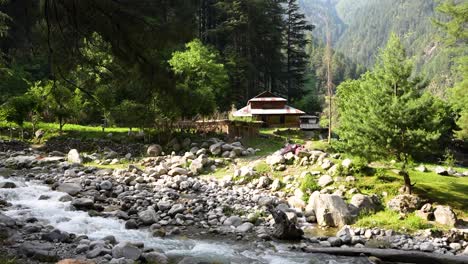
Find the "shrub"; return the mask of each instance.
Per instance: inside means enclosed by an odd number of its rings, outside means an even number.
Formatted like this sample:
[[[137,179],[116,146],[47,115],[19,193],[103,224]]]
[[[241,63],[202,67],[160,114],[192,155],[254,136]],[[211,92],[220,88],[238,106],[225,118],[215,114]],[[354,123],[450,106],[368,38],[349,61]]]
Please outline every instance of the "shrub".
[[[302,180],[300,185],[300,189],[304,194],[303,198],[306,202],[307,201],[311,193],[315,191],[320,190],[320,185],[319,187],[315,179],[312,175],[308,174],[306,174],[304,178]]]

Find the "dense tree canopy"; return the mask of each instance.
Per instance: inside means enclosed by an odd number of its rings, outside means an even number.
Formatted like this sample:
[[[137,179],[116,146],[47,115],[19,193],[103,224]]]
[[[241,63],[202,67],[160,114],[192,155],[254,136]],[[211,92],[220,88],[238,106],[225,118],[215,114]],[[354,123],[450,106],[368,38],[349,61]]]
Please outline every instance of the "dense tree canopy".
[[[389,155],[403,162],[403,170],[411,157],[416,157],[423,153],[429,153],[435,150],[435,146],[442,146],[438,142],[449,131],[448,112],[447,108],[440,100],[435,98],[428,93],[422,91],[423,86],[418,78],[411,78],[412,64],[407,58],[405,51],[397,35],[392,35],[385,49],[379,54],[375,68],[357,80],[345,82],[338,87],[338,103],[340,119],[338,134],[345,150],[357,155],[369,158],[385,158]],[[411,190],[410,182],[405,179],[406,186]]]

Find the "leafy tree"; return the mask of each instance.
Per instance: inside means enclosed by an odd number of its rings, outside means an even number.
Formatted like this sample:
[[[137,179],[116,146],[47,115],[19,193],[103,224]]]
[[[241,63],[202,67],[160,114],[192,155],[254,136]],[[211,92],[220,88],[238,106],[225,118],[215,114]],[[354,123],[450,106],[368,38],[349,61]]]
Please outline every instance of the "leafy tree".
[[[197,114],[206,115],[211,114],[216,108],[216,99],[222,97],[228,84],[228,76],[223,64],[218,61],[220,61],[218,52],[203,45],[200,40],[196,39],[186,44],[186,50],[174,52],[172,57],[169,61],[170,66],[178,78],[177,86],[177,90],[179,102],[179,106],[184,117],[192,117]]]
[[[385,49],[381,51],[377,59],[377,64],[373,70],[365,74],[359,79],[342,83],[338,88],[338,106],[340,118],[340,122],[337,132],[342,142],[341,147],[353,154],[371,159],[393,157],[402,162],[402,174],[404,178],[406,192],[411,193],[412,187],[411,181],[406,170],[406,166],[410,158],[433,151],[442,135],[445,135],[450,128],[448,124],[448,111],[446,106],[439,100],[420,90],[424,87],[417,78],[411,78],[412,64],[406,57],[405,51],[398,37],[392,33]]]
[[[21,134],[23,138],[23,125],[34,108],[36,103],[31,96],[25,95],[18,96],[11,97],[6,103],[2,105],[1,109],[2,108],[0,116],[3,119],[8,122],[16,123],[21,129]]]
[[[148,123],[143,121],[147,118],[146,112],[148,111],[146,106],[130,100],[125,100],[113,110],[113,114],[115,122],[120,126],[129,127],[130,130],[135,127],[140,127]]]
[[[58,81],[47,81],[45,82],[38,82],[30,89],[30,94],[34,94],[35,98],[42,98],[42,105],[40,109],[42,109],[42,115],[46,117],[55,119],[59,124],[59,130],[62,131],[65,124],[73,120],[77,117],[84,106],[83,105],[82,95],[77,88],[73,91],[64,86],[63,84]]]

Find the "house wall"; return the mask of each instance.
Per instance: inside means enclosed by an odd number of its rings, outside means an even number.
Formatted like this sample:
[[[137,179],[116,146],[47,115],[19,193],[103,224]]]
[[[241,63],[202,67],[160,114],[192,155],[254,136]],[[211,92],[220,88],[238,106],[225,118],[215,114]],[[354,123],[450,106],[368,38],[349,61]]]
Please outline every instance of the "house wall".
[[[299,117],[299,115],[258,115],[257,117],[256,115],[256,120],[264,122],[264,126],[269,127],[299,127],[300,122]],[[281,116],[285,117],[283,123],[282,120]]]

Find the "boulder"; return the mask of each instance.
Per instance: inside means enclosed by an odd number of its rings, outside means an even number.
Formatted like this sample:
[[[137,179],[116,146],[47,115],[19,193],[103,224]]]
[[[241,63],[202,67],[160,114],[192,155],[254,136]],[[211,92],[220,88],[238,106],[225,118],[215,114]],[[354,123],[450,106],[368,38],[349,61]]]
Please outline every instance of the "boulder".
[[[351,199],[350,204],[354,206],[358,209],[358,212],[376,212],[379,208],[381,205],[380,200],[376,194],[370,196],[361,194],[354,194]]]
[[[71,149],[68,153],[67,158],[68,162],[73,163],[79,164],[83,163],[83,159],[77,149]]]
[[[160,145],[156,144],[151,144],[147,149],[147,155],[151,157],[156,157],[161,155],[162,153],[162,147]]]
[[[175,215],[179,213],[183,213],[185,210],[185,206],[181,204],[174,204],[171,208],[168,213],[170,215]]]
[[[139,212],[138,215],[138,216],[142,223],[146,225],[150,225],[158,221],[158,217],[153,207],[149,206],[147,210]]]
[[[272,214],[275,224],[273,234],[275,238],[286,240],[298,240],[302,239],[304,233],[302,229],[298,228],[292,220],[291,222],[291,218],[295,219],[295,213],[292,217],[288,217],[287,213],[283,212],[283,211],[273,207],[272,205],[268,206],[268,211]]]
[[[140,249],[133,245],[127,242],[123,242],[118,244],[112,249],[112,257],[115,258],[123,258],[133,260],[138,260],[140,257],[142,253]]]
[[[211,154],[216,155],[214,156],[221,154],[222,150],[222,144],[223,146],[224,142],[219,142],[214,144],[212,144],[209,148],[209,152],[210,150]]]
[[[448,170],[441,166],[437,166],[434,171],[438,174],[441,175],[445,176],[449,175]]]
[[[450,206],[440,206],[440,205],[435,208],[434,213],[434,217],[436,222],[444,225],[452,226],[451,227],[455,226],[456,222],[457,222],[457,218],[455,214]]]
[[[280,164],[284,164],[286,161],[282,154],[276,153],[278,154],[275,154],[271,155],[266,158],[266,162],[267,164],[272,166]]]
[[[223,223],[223,225],[230,226],[238,227],[239,226],[243,223],[242,219],[238,216],[229,216]]]
[[[10,189],[15,188],[16,188],[16,184],[14,182],[10,182],[6,181],[8,182],[1,182],[0,184],[0,188]]]
[[[244,223],[236,227],[236,232],[243,233],[245,233],[249,231],[253,228],[254,225],[251,223],[248,222]]]
[[[146,263],[152,263],[163,264],[167,264],[168,262],[168,260],[167,256],[162,253],[156,252],[150,252],[146,253],[143,253],[142,256]]]
[[[56,189],[57,191],[64,192],[72,196],[74,196],[78,194],[82,189],[80,185],[76,183],[61,183]]]
[[[172,169],[168,172],[168,175],[172,176],[181,175],[187,175],[188,173],[188,171],[186,169],[178,167],[176,167]]]
[[[105,180],[101,182],[100,185],[99,185],[102,190],[107,190],[105,191],[111,190],[113,185],[112,184],[109,180]]]
[[[425,203],[421,208],[421,209],[415,212],[417,216],[425,220],[433,220],[434,217],[432,205],[429,203]]]
[[[333,183],[333,180],[331,176],[327,175],[325,175],[321,176],[318,180],[318,185],[322,187],[325,187]]]
[[[340,196],[327,194],[321,194],[317,191],[310,196],[308,205],[307,206],[308,210],[313,210],[315,213],[317,219],[317,223],[322,226],[337,227],[352,223],[353,219],[348,207],[344,201]]]
[[[195,174],[196,174],[200,173],[203,169],[203,165],[202,161],[198,159],[193,159],[189,167],[190,171]]]
[[[72,205],[76,208],[80,210],[94,209],[94,200],[89,198],[77,198],[73,200],[71,204]]]
[[[402,195],[398,195],[392,199],[387,203],[387,207],[390,209],[404,214],[412,212],[416,210],[420,207],[421,202],[420,198],[414,195],[406,194],[400,194]]]
[[[59,260],[58,257],[56,250],[55,250],[53,245],[39,241],[25,241],[19,248],[19,252],[27,257],[38,261],[45,262],[55,262]]]

